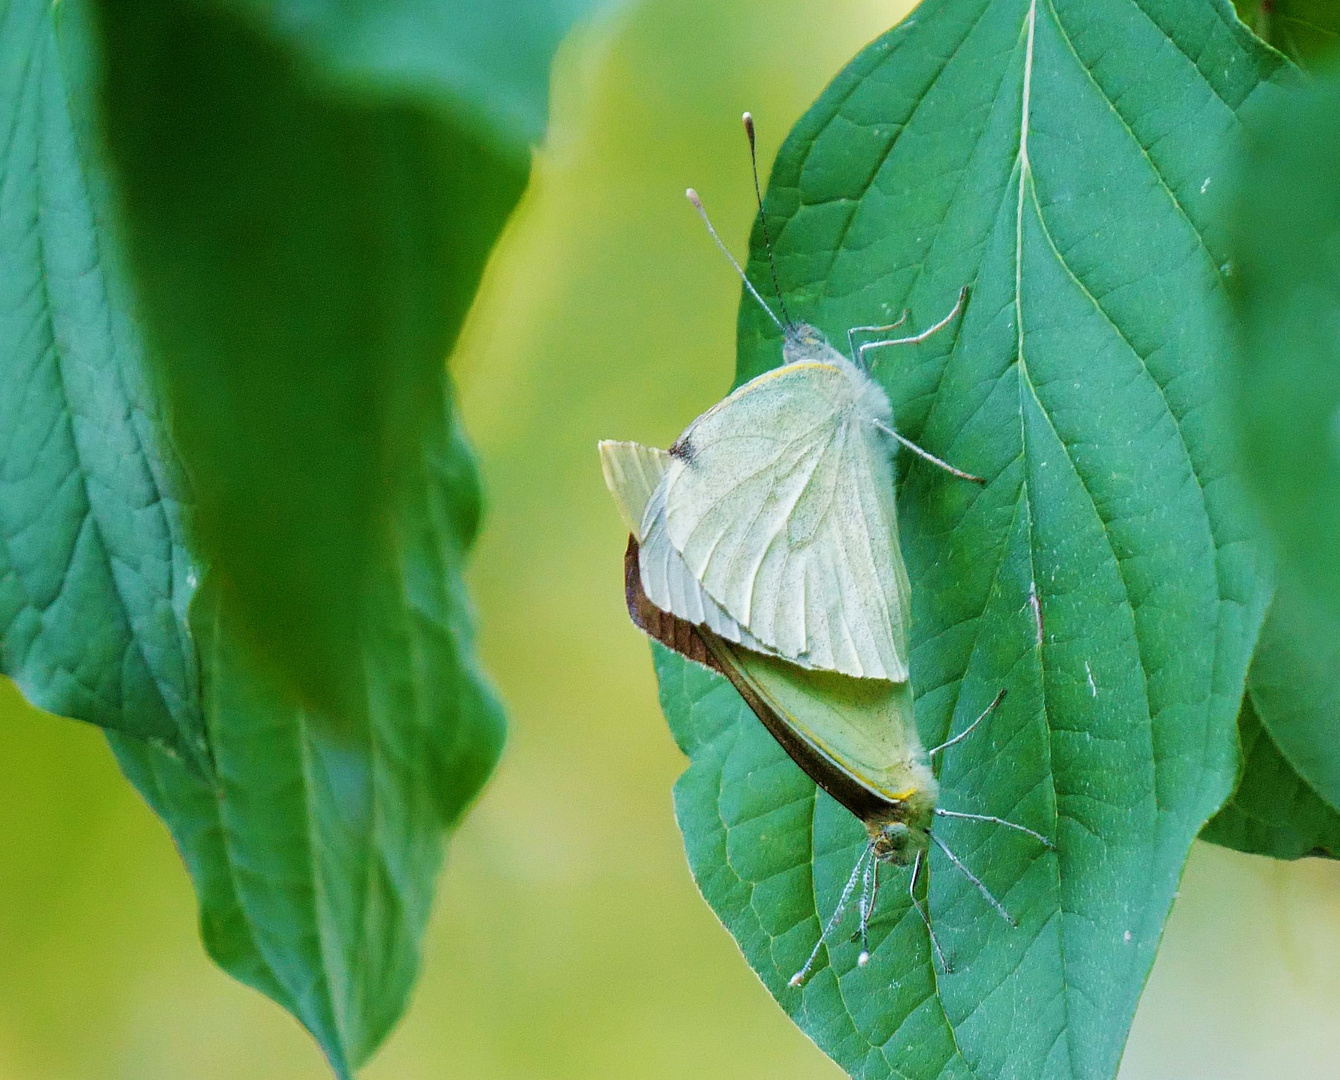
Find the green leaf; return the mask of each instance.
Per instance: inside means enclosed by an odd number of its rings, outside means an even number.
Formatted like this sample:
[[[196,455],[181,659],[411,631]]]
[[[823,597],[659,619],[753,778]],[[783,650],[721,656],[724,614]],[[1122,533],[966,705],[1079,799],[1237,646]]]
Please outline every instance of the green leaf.
[[[390,531],[397,563],[385,569],[376,614],[368,621],[355,663],[367,674],[366,724],[351,730],[315,714],[257,663],[232,628],[226,604],[206,586],[193,607],[192,623],[205,658],[205,711],[218,780],[207,785],[150,747],[126,739],[112,740],[122,768],[169,825],[200,898],[202,938],[216,963],[292,1011],[321,1044],[338,1076],[346,1076],[375,1050],[402,1012],[417,975],[419,948],[442,855],[442,839],[488,776],[501,749],[504,729],[500,712],[472,666],[459,571],[478,513],[467,451],[442,413],[414,476],[406,481]]]
[[[1233,294],[1240,334],[1232,396],[1244,472],[1255,490],[1280,556],[1280,617],[1267,622],[1250,683],[1260,720],[1293,768],[1332,808],[1340,808],[1340,702],[1336,690],[1335,662],[1340,656],[1340,546],[1335,531],[1340,525],[1340,450],[1335,419],[1340,402],[1340,200],[1334,181],[1340,166],[1340,145],[1333,136],[1340,118],[1340,77],[1302,82],[1252,121],[1245,142],[1232,239],[1236,271]]]
[[[1340,816],[1335,799],[1340,792],[1340,760],[1335,753],[1336,733],[1340,731],[1340,634],[1319,629],[1316,615],[1287,583],[1275,595],[1260,635],[1248,675],[1248,689],[1239,718],[1239,736],[1243,757],[1236,793],[1202,833],[1202,839],[1240,850],[1287,859],[1316,855],[1340,855]]]
[[[1340,403],[1340,190],[1333,181],[1340,166],[1340,142],[1333,137],[1340,118],[1340,78],[1300,85],[1260,115],[1247,131],[1234,224],[1235,305],[1242,346],[1235,354],[1233,400],[1243,470],[1258,497],[1277,544],[1284,579],[1317,610],[1319,620],[1340,616],[1340,450],[1334,419]]]
[[[1261,633],[1248,678],[1249,693],[1261,721],[1289,763],[1327,804],[1340,811],[1340,675],[1340,634],[1334,624],[1323,629],[1287,582],[1277,593]]]
[[[1294,769],[1259,720],[1251,693],[1246,695],[1239,718],[1239,737],[1243,756],[1241,777],[1234,794],[1201,833],[1201,839],[1240,851],[1283,859],[1294,859],[1312,856],[1340,857],[1340,814],[1326,804]]]
[[[814,943],[865,838],[861,826],[801,775],[721,680],[658,653],[664,709],[691,765],[676,787],[676,808],[696,882],[779,1003],[844,1069],[859,1077],[1112,1077],[1192,840],[1231,791],[1236,774],[1235,718],[1269,587],[1212,405],[1228,338],[1221,204],[1226,145],[1284,62],[1245,31],[1226,2],[1148,0],[1101,6],[1043,0],[931,0],[854,60],[791,133],[774,166],[766,207],[788,310],[845,346],[846,327],[892,320],[907,307],[917,328],[944,315],[965,283],[974,291],[960,324],[915,349],[887,350],[877,361],[901,430],[934,453],[989,480],[984,490],[913,462],[899,488],[903,539],[913,590],[912,677],[922,738],[930,746],[962,727],[1005,686],[1004,706],[942,762],[942,806],[1015,820],[1057,840],[1057,853],[1041,853],[1029,837],[964,821],[938,831],[1021,923],[1009,928],[938,852],[932,852],[927,899],[953,973],[934,967],[926,931],[906,899],[906,875],[889,874],[873,924],[871,965],[856,966],[857,946],[838,936],[802,989],[786,985]],[[740,314],[739,380],[779,363],[778,331],[746,298]],[[770,280],[756,227],[750,269],[756,283]]]
[[[1313,68],[1322,65],[1334,55],[1340,42],[1340,6],[1332,0],[1234,0],[1238,14],[1258,35],[1300,65]]]
[[[358,0],[354,3],[325,0],[213,0],[219,8],[251,13],[260,27],[340,83],[376,93],[412,94],[442,103],[460,123],[475,128],[480,136],[500,149],[508,148],[521,166],[528,162],[531,146],[543,137],[547,115],[550,58],[573,22],[599,5],[598,0],[512,0],[506,5],[430,0]]]
[[[240,620],[236,627],[333,722],[355,724],[366,693],[359,667],[345,661],[356,652],[374,568],[388,557],[377,531],[398,475],[410,466],[441,390],[443,364],[473,298],[487,256],[527,182],[530,141],[542,116],[549,55],[573,3],[525,5],[546,17],[528,20],[500,5],[398,3],[320,4],[97,1],[108,62],[103,109],[141,305],[168,403],[173,435],[196,489],[199,542]]]
[[[312,1031],[341,1077],[368,1057],[398,1017],[411,989],[445,837],[490,773],[504,739],[502,716],[475,662],[461,567],[479,520],[479,495],[474,466],[453,416],[441,356],[418,391],[428,395],[395,469],[384,474],[383,514],[367,527],[373,559],[361,575],[353,643],[331,669],[354,672],[360,699],[337,716],[324,715],[253,649],[236,598],[195,547],[194,507],[164,423],[153,370],[166,367],[131,319],[120,242],[92,122],[99,58],[90,12],[83,0],[20,0],[0,17],[0,57],[9,150],[0,169],[0,649],[6,670],[37,705],[104,725],[123,768],[174,834],[197,889],[204,943],[221,966],[290,1010]],[[461,234],[494,225],[460,219]]]
[[[0,164],[0,579],[0,666],[39,707],[151,741],[205,771],[207,759],[197,681],[197,657],[185,622],[194,573],[183,542],[182,481],[163,434],[155,400],[146,381],[143,342],[128,312],[123,269],[109,227],[109,205],[102,171],[76,99],[87,95],[90,69],[76,33],[59,38],[51,5],[40,0],[13,0],[0,18],[0,107],[6,152]]]

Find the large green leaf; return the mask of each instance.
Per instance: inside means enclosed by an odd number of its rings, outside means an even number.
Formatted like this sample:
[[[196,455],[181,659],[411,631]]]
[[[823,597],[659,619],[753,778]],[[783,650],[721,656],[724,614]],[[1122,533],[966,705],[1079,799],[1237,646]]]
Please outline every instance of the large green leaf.
[[[103,114],[125,212],[130,255],[176,442],[197,492],[197,536],[244,630],[281,673],[334,723],[355,723],[366,694],[358,666],[345,662],[357,649],[370,578],[388,555],[378,531],[397,477],[411,463],[441,390],[442,366],[469,307],[489,252],[528,180],[530,143],[544,114],[548,59],[573,4],[529,2],[519,14],[500,4],[371,2],[333,6],[179,0],[149,5],[121,0],[97,0],[108,59]]]
[[[937,851],[931,857],[927,902],[954,971],[933,966],[928,939],[899,882],[887,884],[873,928],[871,965],[856,966],[857,947],[837,938],[804,988],[786,986],[819,934],[864,838],[861,826],[804,778],[720,680],[658,652],[664,709],[691,762],[675,793],[694,878],[771,992],[812,1038],[854,1076],[1111,1077],[1193,838],[1230,792],[1236,775],[1235,715],[1269,589],[1211,404],[1228,340],[1223,229],[1216,226],[1227,145],[1283,62],[1246,32],[1226,2],[1167,0],[1098,5],[1041,0],[927,0],[906,23],[870,46],[834,82],[789,137],[773,169],[767,204],[788,310],[844,343],[846,327],[887,320],[909,307],[918,326],[940,317],[964,283],[974,290],[961,324],[913,351],[886,351],[877,365],[904,433],[989,482],[983,490],[914,463],[899,484],[902,531],[913,591],[912,680],[927,745],[960,728],[1004,686],[1011,692],[997,715],[942,762],[942,805],[1016,820],[1055,838],[1054,855],[1020,834],[962,821],[939,831],[1021,922],[1009,928]],[[779,362],[778,332],[748,302],[740,309],[739,379]],[[768,281],[756,228],[750,273]]]
[[[373,1052],[402,1012],[417,973],[421,938],[442,853],[442,838],[490,773],[502,745],[502,718],[471,665],[460,574],[463,554],[477,522],[477,497],[469,478],[469,457],[441,411],[414,475],[405,479],[388,538],[397,556],[378,583],[378,602],[352,662],[362,670],[367,688],[366,724],[353,729],[312,713],[256,660],[231,627],[227,606],[206,588],[193,605],[192,622],[204,659],[204,702],[218,780],[207,785],[152,748],[125,738],[112,741],[122,767],[171,829],[200,897],[202,937],[217,963],[293,1012],[318,1040],[339,1075],[345,1076]]]
[[[84,0],[20,0],[3,7],[0,76],[8,135],[0,192],[0,640],[5,668],[38,705],[106,726],[122,766],[172,831],[197,887],[204,941],[219,965],[287,1007],[311,1030],[342,1077],[374,1050],[402,1010],[416,974],[419,944],[447,833],[484,782],[502,746],[503,720],[474,661],[461,569],[480,514],[475,468],[453,417],[441,355],[417,392],[428,395],[396,469],[384,476],[383,513],[368,528],[375,559],[350,587],[359,590],[354,640],[331,670],[356,672],[357,706],[326,716],[256,655],[233,592],[194,547],[193,510],[157,401],[152,344],[145,345],[130,314],[119,241],[92,123],[98,41]],[[494,227],[465,217],[460,229]]]
[[[181,477],[165,440],[156,403],[145,379],[143,342],[127,307],[123,269],[108,228],[109,200],[77,99],[87,97],[89,68],[76,35],[59,40],[49,4],[36,0],[14,0],[0,8],[0,115],[5,153],[0,161],[0,667],[36,706],[152,741],[204,771],[206,763],[195,650],[185,623],[194,575],[183,542]]]

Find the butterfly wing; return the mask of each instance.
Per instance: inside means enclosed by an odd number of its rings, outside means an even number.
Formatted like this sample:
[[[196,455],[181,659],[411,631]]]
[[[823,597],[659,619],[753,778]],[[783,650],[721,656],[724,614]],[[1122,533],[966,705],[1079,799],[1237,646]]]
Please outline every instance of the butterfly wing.
[[[875,385],[845,361],[792,363],[749,382],[694,422],[671,450],[672,460],[664,478],[666,534],[692,576],[729,617],[773,653],[809,667],[898,682],[907,680],[908,583],[899,546],[887,447],[872,421],[888,403]]]
[[[705,628],[694,626],[653,605],[641,587],[638,541],[631,536],[625,556],[626,601],[632,621],[651,637],[688,658],[725,675],[789,756],[820,786],[864,822],[898,813],[901,819],[928,815],[935,802],[938,788],[916,731],[910,683],[853,678],[832,672],[815,671],[726,642]]]
[[[645,508],[655,489],[665,474],[671,459],[667,452],[630,441],[601,440],[598,447],[605,482],[629,531],[640,541],[641,524]]]
[[[772,734],[804,771],[862,821],[900,804],[924,808],[933,806],[939,792],[915,726],[910,683],[851,677],[830,671],[806,670],[778,658],[754,653],[706,635],[703,639],[719,665]]]
[[[760,652],[771,651],[730,616],[703,589],[668,538],[665,527],[665,476],[674,460],[667,452],[632,442],[601,441],[599,448],[605,481],[640,548],[639,565],[643,589],[653,605],[691,624],[707,627],[726,640]]]

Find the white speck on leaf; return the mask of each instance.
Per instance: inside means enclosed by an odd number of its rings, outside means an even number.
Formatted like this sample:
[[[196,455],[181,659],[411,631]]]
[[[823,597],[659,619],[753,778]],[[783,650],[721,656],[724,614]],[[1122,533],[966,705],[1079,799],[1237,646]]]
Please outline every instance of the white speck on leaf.
[[[1096,698],[1097,694],[1097,690],[1090,664],[1087,659],[1084,664],[1088,683],[1092,696]]]
[[[1212,177],[1207,177],[1202,184],[1200,188],[1200,192],[1203,196],[1206,192],[1211,183]]]

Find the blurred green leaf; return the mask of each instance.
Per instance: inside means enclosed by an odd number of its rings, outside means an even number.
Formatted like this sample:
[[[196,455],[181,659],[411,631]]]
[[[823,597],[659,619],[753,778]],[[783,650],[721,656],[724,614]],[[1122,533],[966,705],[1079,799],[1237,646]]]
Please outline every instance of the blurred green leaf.
[[[530,143],[544,114],[549,56],[576,5],[571,0],[510,6],[389,0],[346,5],[176,0],[159,4],[97,0],[108,60],[103,109],[141,307],[168,402],[172,432],[196,491],[198,538],[244,632],[329,722],[356,725],[367,692],[354,656],[376,566],[391,556],[378,533],[398,477],[418,453],[420,434],[441,395],[444,361],[466,315],[490,250],[527,183]]]
[[[548,108],[549,64],[557,45],[575,21],[600,6],[612,6],[610,0],[515,0],[485,4],[451,0],[207,0],[220,9],[251,13],[258,27],[313,63],[327,78],[371,94],[413,94],[439,104],[462,126],[472,128],[498,152],[509,152],[524,169],[528,165],[530,149],[544,134]]]
[[[1258,35],[1300,65],[1314,67],[1331,57],[1340,43],[1340,5],[1333,0],[1234,0],[1238,14]]]
[[[235,977],[269,995],[297,1017],[321,1044],[337,1074],[347,1076],[375,1050],[402,1013],[418,971],[420,943],[442,854],[442,839],[487,778],[502,746],[503,718],[470,662],[460,566],[477,518],[476,494],[468,480],[469,457],[441,412],[414,476],[404,484],[389,533],[397,558],[378,583],[380,603],[365,625],[360,651],[349,659],[367,675],[367,723],[353,731],[322,721],[257,663],[231,627],[227,607],[206,588],[192,607],[192,623],[205,658],[204,690],[210,743],[217,763],[217,781],[207,785],[149,746],[121,738],[112,741],[123,769],[170,827],[200,898],[202,936],[212,957]]]
[[[164,425],[151,369],[166,367],[131,319],[119,242],[92,124],[98,57],[91,12],[82,0],[25,0],[8,5],[0,22],[0,77],[10,129],[0,199],[0,431],[0,631],[5,667],[36,704],[106,726],[122,766],[172,831],[197,887],[204,943],[221,967],[285,1005],[312,1031],[341,1077],[371,1054],[400,1014],[412,985],[445,835],[486,780],[502,746],[503,718],[475,664],[461,566],[479,520],[479,494],[473,463],[453,417],[441,353],[413,390],[428,395],[379,494],[383,512],[369,523],[367,550],[379,556],[361,573],[352,645],[331,662],[330,673],[349,672],[362,698],[337,716],[323,715],[255,652],[231,592],[195,547],[194,509]],[[467,240],[497,225],[461,215],[455,227]],[[384,176],[383,162],[369,158],[364,171]]]
[[[1236,793],[1202,833],[1202,839],[1253,853],[1290,859],[1317,854],[1340,855],[1340,752],[1340,634],[1334,625],[1327,627],[1287,582],[1276,593],[1258,639],[1247,681],[1248,690],[1239,719],[1239,739],[1244,753]]]
[[[1260,635],[1248,678],[1248,686],[1258,717],[1291,766],[1330,807],[1340,811],[1340,633],[1335,625],[1322,626],[1287,582],[1278,591]]]
[[[143,341],[128,312],[123,269],[109,227],[109,202],[93,139],[72,99],[88,96],[91,69],[76,39],[59,41],[49,2],[14,0],[0,14],[0,112],[6,152],[0,164],[0,617],[0,667],[38,707],[154,742],[205,772],[207,760],[197,682],[197,656],[185,623],[193,574],[183,541],[182,480],[164,436],[154,396],[146,382]]]
[[[1240,334],[1232,391],[1243,468],[1260,501],[1280,557],[1279,617],[1268,620],[1249,681],[1260,720],[1289,764],[1331,808],[1340,808],[1340,698],[1335,673],[1340,654],[1340,452],[1340,193],[1334,181],[1340,170],[1340,79],[1333,75],[1294,86],[1288,95],[1261,112],[1248,127],[1233,224],[1234,299]]]
[[[1340,814],[1326,804],[1290,764],[1259,720],[1250,692],[1245,698],[1239,718],[1239,736],[1243,757],[1239,784],[1231,798],[1202,831],[1201,839],[1237,850],[1282,859],[1294,859],[1311,856],[1340,857]]]
[[[1102,6],[1023,0],[930,0],[843,71],[791,134],[775,165],[766,203],[788,310],[844,344],[846,327],[891,320],[907,307],[919,327],[946,313],[962,284],[974,290],[959,328],[877,362],[902,430],[935,453],[990,480],[984,491],[912,463],[899,485],[903,540],[913,587],[912,681],[927,746],[960,729],[1004,686],[1011,692],[998,714],[942,762],[942,805],[1019,821],[1056,839],[1058,852],[1043,855],[1026,836],[963,821],[940,833],[1022,924],[1010,929],[938,853],[932,853],[927,902],[954,972],[933,967],[928,937],[906,898],[906,875],[890,874],[872,926],[873,961],[859,969],[856,945],[837,941],[804,988],[786,986],[814,943],[865,838],[861,825],[802,776],[722,681],[658,650],[663,706],[691,764],[675,789],[677,812],[696,881],[771,992],[802,1028],[852,1075],[864,1077],[1112,1077],[1192,840],[1231,791],[1236,773],[1235,716],[1270,586],[1211,406],[1228,337],[1220,208],[1227,145],[1284,63],[1246,32],[1226,2],[1165,0]],[[778,333],[761,311],[742,303],[737,376],[743,381],[780,361]],[[750,267],[755,282],[769,280],[756,227]]]
[[[1242,344],[1235,357],[1233,394],[1243,466],[1263,507],[1280,551],[1283,575],[1307,605],[1316,605],[1318,618],[1340,617],[1340,433],[1336,418],[1340,405],[1340,187],[1334,181],[1340,173],[1340,77],[1300,84],[1260,115],[1247,131],[1234,224],[1234,300]]]

